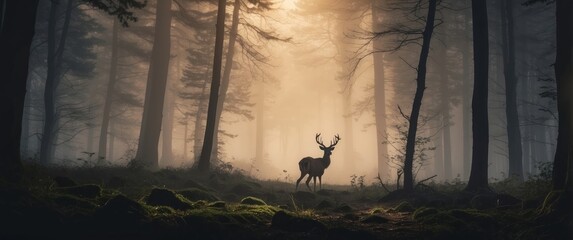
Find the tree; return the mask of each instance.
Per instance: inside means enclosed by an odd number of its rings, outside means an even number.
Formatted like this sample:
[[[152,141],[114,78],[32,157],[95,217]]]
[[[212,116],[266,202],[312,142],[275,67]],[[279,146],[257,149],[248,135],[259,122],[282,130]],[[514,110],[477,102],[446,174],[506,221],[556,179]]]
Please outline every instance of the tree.
[[[473,139],[472,162],[469,180],[465,190],[472,192],[489,191],[488,180],[488,155],[489,135],[488,112],[487,104],[488,102],[488,72],[489,54],[488,31],[487,8],[486,1],[480,0],[472,0],[473,38],[474,66],[474,87],[472,101],[472,125]]]
[[[20,142],[22,126],[22,117],[24,105],[30,48],[34,34],[34,29],[36,17],[36,11],[39,1],[37,0],[32,0],[28,1],[4,1],[1,7],[0,28],[0,75],[3,79],[0,83],[0,112],[2,116],[0,123],[0,149],[4,156],[0,160],[0,172],[1,176],[10,181],[16,181],[20,179],[21,175]]]
[[[28,65],[30,54],[30,46],[34,34],[35,18],[39,0],[35,0],[28,1],[4,1],[1,8],[0,41],[0,74],[4,79],[0,86],[0,107],[3,116],[0,129],[1,136],[0,149],[6,156],[0,160],[0,170],[7,180],[19,180],[21,171],[20,146],[23,107],[26,90],[26,83],[28,72]],[[128,21],[137,20],[129,10],[131,8],[141,8],[146,5],[135,0],[124,0],[116,2],[102,2],[95,0],[87,0],[88,3],[110,14],[117,16],[125,26]]]
[[[221,81],[221,88],[219,91],[219,98],[217,103],[217,107],[216,120],[215,120],[213,141],[212,158],[216,158],[217,157],[219,141],[218,136],[221,115],[223,111],[224,105],[226,99],[229,86],[235,48],[235,44],[237,39],[239,20],[240,16],[241,0],[235,0],[233,6],[233,11],[232,20],[227,49],[225,65]]]
[[[56,131],[58,119],[56,108],[56,93],[62,76],[61,74],[62,60],[66,44],[73,5],[73,0],[68,0],[65,12],[65,17],[61,32],[59,37],[56,36],[57,17],[59,1],[52,1],[50,7],[50,11],[48,31],[48,52],[47,63],[48,69],[44,94],[44,107],[45,111],[44,116],[44,123],[40,154],[40,162],[47,163],[53,159],[57,131]]]
[[[221,72],[221,67],[223,51],[223,46],[225,25],[224,24],[225,20],[226,0],[218,0],[218,6],[216,30],[215,49],[213,64],[212,77],[210,93],[206,129],[201,154],[198,165],[198,169],[203,172],[208,172],[210,168],[211,153],[213,148],[213,140],[215,132],[215,125],[220,84]]]
[[[158,146],[162,123],[164,100],[166,88],[170,57],[171,39],[171,0],[157,1],[154,40],[148,76],[143,114],[137,153],[135,159],[140,166],[154,168],[158,168]]]
[[[502,0],[501,3],[501,16],[502,42],[504,69],[506,110],[508,146],[509,164],[509,176],[521,181],[523,180],[522,151],[520,124],[517,106],[517,81],[518,81],[515,70],[515,40],[514,27],[513,6],[512,1]]]
[[[431,37],[434,29],[434,23],[436,10],[437,0],[429,0],[427,16],[424,30],[422,34],[422,47],[420,52],[420,56],[417,69],[417,79],[416,77],[417,86],[416,91],[412,105],[411,113],[408,118],[409,123],[405,155],[404,164],[404,191],[413,191],[414,184],[413,173],[412,171],[413,167],[414,154],[415,150],[416,136],[419,115],[425,88],[426,74],[426,67],[427,59],[429,54]]]
[[[107,144],[108,128],[110,120],[111,106],[112,106],[114,89],[117,81],[118,53],[118,46],[119,22],[116,18],[113,22],[112,38],[111,49],[112,47],[111,56],[109,76],[109,80],[107,86],[106,96],[104,100],[104,105],[102,117],[102,122],[100,131],[100,135],[98,153],[97,157],[98,159],[98,163],[101,164],[107,155]]]
[[[373,50],[374,78],[374,85],[375,117],[377,142],[376,140],[378,163],[378,173],[382,176],[388,175],[388,147],[384,143],[387,132],[386,115],[386,100],[385,81],[384,60],[383,43],[381,39],[374,39],[372,45]],[[372,32],[382,32],[382,13],[379,1],[372,1]]]

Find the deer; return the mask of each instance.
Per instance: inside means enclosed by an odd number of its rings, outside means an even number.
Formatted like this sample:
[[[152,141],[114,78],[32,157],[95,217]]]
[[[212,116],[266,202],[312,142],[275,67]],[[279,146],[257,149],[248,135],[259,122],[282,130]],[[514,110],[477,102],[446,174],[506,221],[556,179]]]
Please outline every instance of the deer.
[[[321,178],[324,173],[324,170],[330,166],[331,162],[330,156],[335,148],[335,146],[341,139],[338,134],[335,135],[333,141],[331,141],[330,146],[326,147],[323,143],[320,137],[321,133],[317,133],[315,137],[316,142],[319,144],[319,148],[325,152],[322,158],[318,158],[306,157],[300,160],[298,164],[301,172],[301,176],[297,181],[295,190],[298,190],[298,186],[300,182],[307,174],[309,175],[306,181],[306,185],[310,191],[312,191],[309,185],[311,178],[314,180],[314,191],[316,191],[316,179],[318,176],[319,182],[319,188],[322,189],[321,182]]]

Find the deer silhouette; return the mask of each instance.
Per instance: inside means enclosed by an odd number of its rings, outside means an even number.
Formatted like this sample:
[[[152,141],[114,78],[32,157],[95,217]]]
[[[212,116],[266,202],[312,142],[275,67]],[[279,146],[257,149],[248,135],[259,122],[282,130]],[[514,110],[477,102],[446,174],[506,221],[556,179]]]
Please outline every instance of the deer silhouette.
[[[299,161],[299,168],[301,172],[300,178],[296,181],[296,191],[300,182],[307,174],[309,175],[306,181],[306,185],[310,191],[312,191],[309,185],[311,178],[314,180],[314,191],[316,191],[316,179],[318,176],[319,182],[319,186],[322,190],[321,183],[321,178],[324,173],[324,170],[329,167],[331,161],[330,156],[335,148],[334,146],[341,140],[337,133],[335,136],[333,141],[331,141],[330,146],[326,147],[322,142],[322,140],[320,137],[321,134],[316,134],[315,139],[318,144],[320,149],[324,151],[324,154],[322,158],[318,158],[306,157]]]

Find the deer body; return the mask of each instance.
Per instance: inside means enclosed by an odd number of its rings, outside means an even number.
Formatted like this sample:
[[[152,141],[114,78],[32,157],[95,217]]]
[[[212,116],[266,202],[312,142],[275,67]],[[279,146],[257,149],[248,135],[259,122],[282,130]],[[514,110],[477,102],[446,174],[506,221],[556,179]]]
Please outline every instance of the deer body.
[[[307,188],[311,191],[309,184],[311,177],[314,181],[314,191],[316,191],[316,179],[318,176],[319,182],[319,187],[321,190],[321,178],[324,173],[324,170],[329,167],[331,162],[330,155],[331,155],[335,145],[337,144],[340,139],[337,134],[335,137],[334,143],[331,142],[331,145],[328,147],[324,146],[319,138],[320,134],[316,134],[316,140],[320,147],[320,149],[324,151],[324,154],[322,158],[318,158],[306,157],[299,161],[299,168],[301,172],[301,176],[296,183],[296,190],[300,182],[307,174],[309,175],[306,181]]]

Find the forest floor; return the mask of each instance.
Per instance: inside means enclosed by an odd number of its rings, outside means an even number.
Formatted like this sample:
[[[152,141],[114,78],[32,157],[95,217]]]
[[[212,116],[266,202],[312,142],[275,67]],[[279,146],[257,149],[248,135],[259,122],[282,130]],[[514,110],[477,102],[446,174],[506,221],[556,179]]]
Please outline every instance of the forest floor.
[[[324,185],[322,190],[311,192],[303,185],[295,192],[294,183],[255,180],[236,172],[218,171],[203,175],[192,169],[165,169],[153,172],[140,169],[115,168],[69,168],[26,165],[24,181],[16,186],[0,181],[0,239],[46,238],[73,239],[171,239],[194,237],[200,239],[462,239],[572,239],[563,218],[538,214],[549,189],[549,181],[542,177],[531,178],[523,183],[506,180],[492,184],[493,193],[472,194],[462,191],[464,183],[457,181],[439,184],[431,183],[418,185],[412,194],[398,190],[388,193],[379,185],[365,186],[355,182],[347,186]]]

